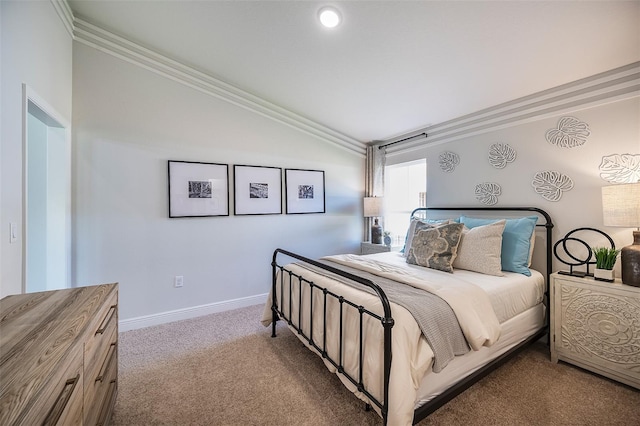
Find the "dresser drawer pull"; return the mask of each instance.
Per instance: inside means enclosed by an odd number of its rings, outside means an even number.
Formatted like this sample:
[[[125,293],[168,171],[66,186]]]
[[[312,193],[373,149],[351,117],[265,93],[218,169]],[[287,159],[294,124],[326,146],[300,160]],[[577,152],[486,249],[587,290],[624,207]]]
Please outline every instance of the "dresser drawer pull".
[[[112,305],[109,310],[106,317],[104,318],[100,327],[96,332],[95,335],[102,334],[107,328],[111,320],[114,316],[116,311],[117,305]]]
[[[43,425],[56,425],[73,393],[75,387],[79,380],[81,374],[78,374],[75,378],[67,380],[64,386],[55,402],[42,424]]]
[[[98,381],[102,382],[107,371],[111,360],[114,356],[116,352],[116,343],[114,342],[115,343],[111,343],[107,357],[104,359],[103,364],[100,370],[98,377],[96,377],[95,382],[99,382]]]

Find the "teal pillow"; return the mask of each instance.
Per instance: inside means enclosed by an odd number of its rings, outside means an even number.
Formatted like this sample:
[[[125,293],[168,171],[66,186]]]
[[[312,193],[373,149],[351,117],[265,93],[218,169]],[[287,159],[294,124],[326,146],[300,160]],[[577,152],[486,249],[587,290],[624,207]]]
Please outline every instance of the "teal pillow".
[[[501,263],[502,270],[520,273],[531,277],[531,272],[528,267],[529,261],[531,238],[537,222],[537,216],[530,216],[517,219],[507,219],[502,238]],[[490,224],[502,219],[490,219],[474,218],[462,216],[459,221],[469,228]]]

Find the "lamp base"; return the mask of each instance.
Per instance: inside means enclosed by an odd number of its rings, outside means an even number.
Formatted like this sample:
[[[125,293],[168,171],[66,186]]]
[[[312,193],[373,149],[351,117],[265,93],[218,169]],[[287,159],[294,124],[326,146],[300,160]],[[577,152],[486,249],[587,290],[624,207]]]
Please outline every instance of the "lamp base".
[[[378,223],[378,219],[374,219],[374,223],[371,227],[371,242],[374,244],[382,244],[382,228]]]
[[[634,240],[633,244],[625,247],[621,249],[621,279],[624,284],[633,286],[640,287],[640,231],[633,231]]]

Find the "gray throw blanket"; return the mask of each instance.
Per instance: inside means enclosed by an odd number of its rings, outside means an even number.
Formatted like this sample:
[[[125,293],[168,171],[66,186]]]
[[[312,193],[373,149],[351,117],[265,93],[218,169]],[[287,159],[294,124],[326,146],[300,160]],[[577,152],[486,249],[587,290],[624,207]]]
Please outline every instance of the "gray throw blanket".
[[[357,269],[322,259],[320,262],[341,270],[370,280],[383,290],[390,302],[400,305],[409,311],[413,316],[434,353],[433,372],[438,373],[456,356],[465,354],[470,350],[455,314],[447,302],[438,296],[418,288]],[[373,289],[330,272],[305,263],[298,263],[298,265],[312,271],[332,278],[352,287],[372,294],[376,294]]]

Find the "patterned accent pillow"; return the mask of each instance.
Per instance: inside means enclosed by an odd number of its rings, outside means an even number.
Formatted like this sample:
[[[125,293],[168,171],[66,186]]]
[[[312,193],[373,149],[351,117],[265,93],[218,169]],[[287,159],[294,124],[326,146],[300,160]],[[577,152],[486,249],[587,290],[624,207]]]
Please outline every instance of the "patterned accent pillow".
[[[414,235],[417,229],[429,228],[437,225],[446,224],[452,221],[448,219],[437,220],[433,219],[424,219],[412,218],[411,222],[406,235],[405,241],[405,245],[401,251],[406,258]]]
[[[453,268],[452,264],[457,254],[457,250],[464,225],[460,223],[452,223],[448,224],[426,227],[415,230],[407,256],[407,263],[413,264],[451,273],[453,272]]]
[[[501,265],[502,235],[506,224],[506,220],[499,221],[470,229],[465,226],[463,229],[456,257],[453,263],[454,268],[467,270],[495,276],[504,276]]]

